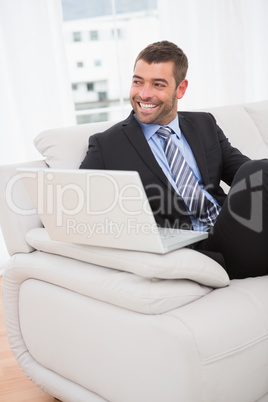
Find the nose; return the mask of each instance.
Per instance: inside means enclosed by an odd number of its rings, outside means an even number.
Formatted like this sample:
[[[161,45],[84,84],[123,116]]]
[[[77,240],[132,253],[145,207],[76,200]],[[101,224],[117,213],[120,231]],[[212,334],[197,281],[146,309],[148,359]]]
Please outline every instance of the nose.
[[[145,83],[142,88],[140,92],[140,95],[141,99],[145,100],[151,98],[153,96],[153,92],[151,84],[147,83]]]

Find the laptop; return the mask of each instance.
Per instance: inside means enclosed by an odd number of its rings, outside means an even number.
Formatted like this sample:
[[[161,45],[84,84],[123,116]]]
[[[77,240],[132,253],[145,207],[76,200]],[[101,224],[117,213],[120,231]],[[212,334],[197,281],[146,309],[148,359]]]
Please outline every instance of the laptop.
[[[163,254],[189,245],[204,239],[209,235],[205,232],[168,228],[158,228],[138,172],[132,171],[88,170],[73,169],[69,170],[38,168],[18,168],[19,175],[42,222],[52,240],[105,247],[133,250]]]

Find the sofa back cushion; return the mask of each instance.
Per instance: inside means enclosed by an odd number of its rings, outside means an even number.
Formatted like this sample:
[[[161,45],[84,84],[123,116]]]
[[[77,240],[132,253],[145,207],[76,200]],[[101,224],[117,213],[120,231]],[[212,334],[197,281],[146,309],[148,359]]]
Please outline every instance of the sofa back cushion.
[[[263,101],[250,104],[219,107],[207,110],[212,113],[216,119],[218,124],[222,129],[226,136],[230,141],[233,146],[238,148],[242,153],[248,156],[252,159],[256,159],[267,158],[268,144],[268,101]]]
[[[69,169],[75,169],[79,167],[86,154],[88,146],[88,140],[91,135],[105,130],[114,124],[116,122],[111,122],[106,122],[92,123],[63,128],[47,130],[39,134],[34,140],[34,145],[43,157],[45,157],[46,162],[50,168]]]

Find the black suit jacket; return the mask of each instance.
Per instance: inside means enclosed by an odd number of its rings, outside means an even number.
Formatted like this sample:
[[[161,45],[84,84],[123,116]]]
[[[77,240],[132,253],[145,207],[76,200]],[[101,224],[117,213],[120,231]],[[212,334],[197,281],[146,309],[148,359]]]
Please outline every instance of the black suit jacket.
[[[113,126],[104,132],[90,136],[88,151],[80,167],[86,169],[131,170],[138,171],[142,181],[157,223],[163,227],[175,227],[191,229],[192,225],[183,201],[174,190],[157,162],[143,133],[132,112],[127,119]],[[193,152],[206,188],[218,201],[222,205],[226,196],[220,185],[220,179],[231,185],[234,176],[239,167],[249,159],[236,149],[232,147],[220,128],[211,114],[202,112],[178,112],[180,127]]]

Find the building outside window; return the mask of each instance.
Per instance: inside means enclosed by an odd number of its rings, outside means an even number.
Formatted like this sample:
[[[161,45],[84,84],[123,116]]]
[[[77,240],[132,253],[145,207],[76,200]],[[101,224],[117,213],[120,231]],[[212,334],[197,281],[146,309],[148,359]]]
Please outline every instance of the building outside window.
[[[73,32],[73,41],[76,42],[80,42],[81,40],[81,32]]]
[[[98,113],[86,115],[78,115],[77,118],[77,123],[80,124],[94,123],[95,122],[105,121],[109,120],[109,113],[104,112],[102,113]]]
[[[104,101],[107,100],[107,92],[98,92],[98,96],[100,101]]]
[[[90,31],[90,40],[95,41],[96,41],[100,38],[99,37],[98,31],[94,30],[95,31]]]
[[[72,84],[80,83],[77,87],[73,86],[73,96],[78,124],[88,123],[93,121],[114,120],[126,118],[131,109],[129,98],[129,91],[131,83],[134,60],[138,51],[148,44],[160,39],[157,35],[160,31],[157,0],[135,0],[98,0],[98,3],[81,0],[62,0],[64,21],[63,26],[66,53],[69,64],[69,73]],[[141,26],[150,27],[144,36],[144,30],[136,28]],[[82,32],[88,32],[88,39],[82,40]],[[70,32],[73,36],[74,41],[70,42]],[[111,6],[115,2],[115,10]],[[80,42],[78,47],[74,42]]]
[[[94,83],[93,82],[89,82],[88,84],[87,82],[87,91],[94,91]]]
[[[117,31],[117,35],[118,39],[121,39],[122,37],[122,30],[118,28],[116,31],[114,30],[116,29],[112,29],[112,37],[115,38],[116,36],[115,31],[116,33]]]

